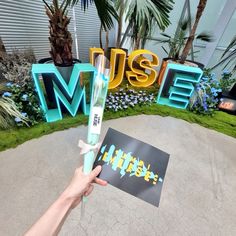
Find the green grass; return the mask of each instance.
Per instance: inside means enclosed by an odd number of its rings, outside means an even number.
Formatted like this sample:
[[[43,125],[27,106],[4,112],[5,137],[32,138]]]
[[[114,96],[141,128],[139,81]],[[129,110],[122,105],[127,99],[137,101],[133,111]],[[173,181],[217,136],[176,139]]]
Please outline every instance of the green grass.
[[[125,111],[113,112],[109,111],[105,112],[104,116],[104,120],[114,119],[121,117],[132,116],[142,114],[152,115],[169,116],[181,119],[187,121],[191,123],[196,123],[202,126],[225,134],[236,138],[236,116],[230,115],[226,113],[218,111],[212,117],[208,116],[198,115],[186,110],[182,110],[160,105],[154,104],[150,106],[141,107],[137,106],[132,109],[130,108]],[[58,131],[81,125],[86,125],[88,122],[88,118],[82,114],[80,114],[75,117],[67,116],[62,120],[57,122],[51,123],[41,123],[31,128],[18,128],[2,131],[0,131],[0,152],[9,148],[13,148],[20,144],[24,143],[25,141]]]

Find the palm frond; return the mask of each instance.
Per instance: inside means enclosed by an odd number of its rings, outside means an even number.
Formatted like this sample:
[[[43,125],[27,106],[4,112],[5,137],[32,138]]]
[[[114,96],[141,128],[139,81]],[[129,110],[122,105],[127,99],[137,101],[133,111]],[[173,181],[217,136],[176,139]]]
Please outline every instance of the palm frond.
[[[80,1],[81,3],[81,8],[85,9],[83,10],[85,11],[88,7],[88,6],[94,2],[94,0],[68,0],[66,1],[70,4],[69,5],[73,6],[79,3]]]
[[[63,15],[67,15],[68,13],[68,8],[70,5],[68,1],[66,0],[64,0],[60,6],[60,10],[61,10]]]
[[[236,51],[234,52],[232,52],[229,56],[227,60],[227,62],[224,67],[223,69],[227,68],[229,65],[229,67],[236,66],[235,63],[236,55]]]
[[[171,38],[171,36],[165,33],[159,33],[163,36],[169,38]]]
[[[164,51],[167,55],[169,54],[167,50],[166,50],[164,46],[161,46]]]
[[[113,28],[114,24],[113,22],[113,18],[116,20],[118,20],[118,15],[115,9],[111,0],[94,0],[95,6],[96,6],[98,15],[100,19],[102,25],[105,31],[106,31],[109,29]]]
[[[130,20],[134,21],[135,25],[139,28],[140,28],[143,22],[147,21],[148,25],[146,27],[151,28],[150,22],[151,23],[150,17],[151,18],[153,18],[157,24],[160,29],[163,30],[170,24],[169,15],[169,14],[173,7],[172,5],[174,1],[170,0],[166,1],[167,0],[127,0],[125,4],[126,8],[127,9],[128,9],[126,20],[130,21]]]
[[[225,50],[221,57],[220,61],[210,69],[212,70],[225,63],[226,63],[223,69],[224,69],[229,66],[233,68],[232,70],[234,71],[236,67],[236,47],[235,49],[236,43],[236,35],[235,35],[230,43]]]
[[[188,28],[190,24],[190,21],[191,17],[190,19],[186,18],[184,18],[180,23],[180,28],[184,31],[186,31]]]
[[[230,43],[226,49],[224,53],[223,53],[221,58],[223,58],[235,45],[236,47],[236,35],[235,35]],[[236,49],[233,50],[236,51]]]
[[[162,31],[170,24],[169,17],[169,12],[172,10],[173,6],[172,7],[173,1],[171,0],[127,0],[125,3],[125,8],[127,9],[126,16],[125,20],[129,22],[129,26],[131,26],[131,36],[132,34],[131,40],[136,42],[135,48],[139,48],[139,41],[142,40],[142,46],[144,45],[146,40],[145,37],[153,35],[152,34],[155,23]]]
[[[114,5],[112,1],[110,0],[67,0],[67,3],[71,6],[73,6],[79,3],[80,1],[81,5],[81,7],[85,12],[89,5],[94,3],[96,7],[98,15],[100,19],[103,29],[106,30],[110,29],[114,26],[113,19],[114,17],[117,21],[118,17],[118,15],[114,7]]]
[[[46,8],[52,13],[53,13],[53,11],[52,7],[48,4],[46,0],[42,0],[44,3]]]
[[[199,39],[203,41],[210,42],[214,41],[214,38],[211,33],[205,32],[203,32],[199,34],[196,36],[196,39]]]

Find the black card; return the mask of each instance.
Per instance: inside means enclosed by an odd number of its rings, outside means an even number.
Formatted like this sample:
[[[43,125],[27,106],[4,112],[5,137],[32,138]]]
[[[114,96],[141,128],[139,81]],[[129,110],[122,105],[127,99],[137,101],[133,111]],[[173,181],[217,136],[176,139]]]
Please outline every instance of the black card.
[[[112,185],[147,202],[159,207],[160,196],[169,158],[169,154],[166,153],[150,145],[131,137],[117,131],[113,129],[109,128],[97,156],[94,164],[94,168],[98,165],[102,165],[102,170],[98,178],[108,181]]]

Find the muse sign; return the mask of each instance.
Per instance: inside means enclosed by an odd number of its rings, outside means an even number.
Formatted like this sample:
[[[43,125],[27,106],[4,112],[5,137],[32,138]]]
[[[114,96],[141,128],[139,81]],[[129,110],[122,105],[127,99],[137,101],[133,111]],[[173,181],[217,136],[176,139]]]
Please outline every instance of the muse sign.
[[[99,48],[90,48],[90,63],[83,63],[75,64],[71,76],[69,83],[66,83],[54,64],[34,64],[32,67],[32,72],[37,92],[38,92],[42,109],[48,122],[56,121],[62,119],[61,103],[65,107],[72,116],[76,116],[79,107],[81,107],[85,115],[89,115],[90,109],[90,103],[86,101],[89,98],[85,95],[90,92],[90,100],[93,93],[93,85],[96,78],[97,72],[96,68],[93,66],[96,56],[105,54],[103,50]],[[154,68],[159,65],[159,60],[157,55],[148,50],[137,50],[132,52],[127,59],[126,52],[120,49],[111,49],[110,66],[110,79],[108,87],[110,89],[118,87],[122,82],[125,74],[130,84],[135,87],[147,87],[153,84],[156,80],[158,73]],[[191,67],[174,63],[169,63],[164,73],[164,78],[160,87],[157,103],[178,108],[186,109],[189,103],[189,98],[193,94],[194,88],[194,84],[198,83],[202,75],[202,69]],[[56,102],[56,108],[52,109],[48,108],[47,100],[43,91],[42,85],[40,82],[40,76],[44,74],[54,74],[53,85],[54,94]],[[86,90],[85,86],[81,86],[81,73],[85,73],[90,71],[90,91]],[[126,64],[128,64],[128,69],[126,68]]]

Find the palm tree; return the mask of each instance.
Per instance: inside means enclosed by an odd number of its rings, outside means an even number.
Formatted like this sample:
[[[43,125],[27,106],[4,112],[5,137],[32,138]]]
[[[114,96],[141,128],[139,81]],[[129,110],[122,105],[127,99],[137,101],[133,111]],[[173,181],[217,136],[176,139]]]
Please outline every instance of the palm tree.
[[[132,38],[134,45],[134,49],[138,49],[140,46],[142,38],[143,38],[151,33],[155,23],[163,32],[170,23],[169,14],[173,7],[173,0],[127,0],[125,3],[125,9],[127,9],[126,20],[129,23],[122,40],[120,46],[123,44],[127,36],[131,32]]]
[[[206,6],[207,2],[207,0],[199,0],[198,8],[197,11],[195,21],[192,28],[189,36],[182,53],[180,63],[184,63],[188,55],[191,48],[192,48],[193,40],[194,40],[197,27],[203,12]]]
[[[55,65],[59,65],[70,66],[73,64],[72,51],[72,38],[71,34],[68,29],[68,26],[70,22],[70,19],[67,15],[67,10],[69,6],[69,4],[65,1],[63,1],[60,5],[58,0],[53,0],[51,5],[48,4],[46,0],[42,0],[45,4],[46,13],[49,19],[50,29],[50,34],[49,39],[51,47],[51,49],[50,53]]]
[[[70,18],[68,16],[68,8],[80,2],[84,10],[86,10],[89,4],[94,2],[96,6],[99,18],[104,29],[109,29],[113,27],[113,17],[117,18],[117,14],[115,10],[111,1],[109,0],[63,0],[60,5],[58,0],[53,0],[51,5],[45,0],[41,0],[45,3],[46,13],[49,18],[50,28],[50,35],[49,40],[51,45],[51,49],[50,53],[55,64],[58,65],[70,66],[73,64],[72,49],[72,43],[73,41],[70,33],[68,29],[68,26],[70,22]]]

